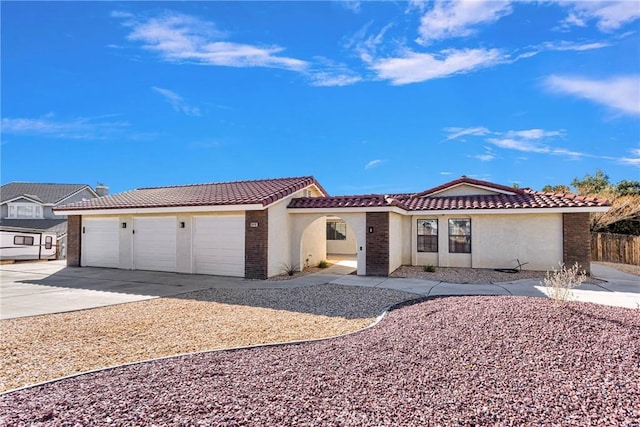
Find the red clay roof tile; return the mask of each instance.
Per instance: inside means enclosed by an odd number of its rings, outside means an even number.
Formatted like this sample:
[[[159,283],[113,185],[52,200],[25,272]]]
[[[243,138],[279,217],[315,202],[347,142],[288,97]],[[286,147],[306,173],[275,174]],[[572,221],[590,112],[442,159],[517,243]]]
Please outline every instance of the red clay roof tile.
[[[542,208],[591,207],[609,206],[609,200],[583,197],[570,194],[555,194],[538,192],[528,189],[517,189],[479,180],[464,177],[420,193],[410,194],[348,196],[313,198],[297,198],[290,201],[289,208],[324,208],[337,209],[347,207],[390,207],[395,206],[408,211],[431,211],[485,209],[519,209]],[[461,196],[437,196],[438,192],[463,183],[495,189],[505,193]]]
[[[179,186],[143,188],[76,203],[68,204],[55,209],[56,211],[75,210],[87,210],[133,208],[206,206],[259,204],[266,206],[314,183],[323,194],[328,194],[312,176],[300,177],[214,183]]]

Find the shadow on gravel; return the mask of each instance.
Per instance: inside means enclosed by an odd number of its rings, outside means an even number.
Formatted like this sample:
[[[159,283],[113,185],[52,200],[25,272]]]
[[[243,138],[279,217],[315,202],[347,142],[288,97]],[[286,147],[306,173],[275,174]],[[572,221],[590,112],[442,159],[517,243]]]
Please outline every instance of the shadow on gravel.
[[[306,287],[266,289],[210,289],[192,292],[171,297],[177,299],[183,299],[224,304],[247,306],[332,317],[339,317],[351,320],[376,317],[386,308],[415,298],[415,294],[382,288],[357,287],[333,284],[322,284]]]

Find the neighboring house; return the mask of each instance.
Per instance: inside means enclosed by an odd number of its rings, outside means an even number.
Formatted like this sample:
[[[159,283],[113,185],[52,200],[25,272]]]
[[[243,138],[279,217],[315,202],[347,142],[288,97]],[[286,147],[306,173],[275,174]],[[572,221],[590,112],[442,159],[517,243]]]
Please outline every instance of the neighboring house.
[[[0,186],[0,230],[3,240],[2,259],[20,259],[32,257],[31,255],[24,255],[18,250],[19,246],[47,245],[46,251],[51,249],[51,243],[41,238],[28,238],[44,233],[55,238],[53,258],[57,252],[59,258],[64,258],[67,232],[67,221],[65,216],[55,215],[52,210],[58,205],[82,201],[98,197],[99,193],[103,195],[107,193],[108,189],[102,185],[98,185],[95,192],[89,185],[81,184],[61,184],[12,182]],[[11,242],[20,239],[20,244],[15,246]],[[41,251],[28,251],[27,252],[37,254]],[[46,259],[52,257],[47,251]],[[25,238],[20,237],[25,234]]]
[[[316,264],[330,253],[356,254],[358,275],[387,275],[401,265],[431,265],[445,267],[506,268],[515,267],[518,259],[526,269],[543,270],[577,262],[588,271],[590,260],[589,213],[606,211],[609,205],[606,200],[537,192],[526,189],[517,189],[464,177],[419,193],[386,195],[330,196],[313,177],[289,178],[140,189],[58,207],[55,212],[69,216],[68,266],[92,266],[234,276],[261,279],[281,274],[285,265],[303,266]]]

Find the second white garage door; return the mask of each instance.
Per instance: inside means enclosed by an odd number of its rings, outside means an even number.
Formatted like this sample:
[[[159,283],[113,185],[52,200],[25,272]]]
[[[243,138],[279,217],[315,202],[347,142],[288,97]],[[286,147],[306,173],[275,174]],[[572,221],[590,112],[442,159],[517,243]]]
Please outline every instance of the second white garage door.
[[[221,215],[209,217],[195,217],[193,231],[193,266],[195,274],[206,274],[227,276],[244,277],[245,257],[245,247],[244,234],[245,220],[244,216]]]
[[[176,217],[135,217],[134,222],[133,247],[133,261],[134,269],[175,272],[176,270],[176,245],[177,223]]]

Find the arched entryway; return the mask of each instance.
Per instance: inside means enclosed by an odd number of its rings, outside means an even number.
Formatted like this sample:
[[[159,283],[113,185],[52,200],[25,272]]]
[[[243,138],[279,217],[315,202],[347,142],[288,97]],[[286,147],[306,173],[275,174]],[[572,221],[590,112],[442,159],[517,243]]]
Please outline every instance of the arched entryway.
[[[364,246],[365,238],[365,216],[361,213],[338,213],[334,214],[293,214],[295,224],[292,243],[292,260],[298,260],[298,265],[302,268],[316,265],[322,260],[326,260],[344,267],[339,270],[348,274],[349,268],[356,269],[358,275],[365,275],[365,250]]]

